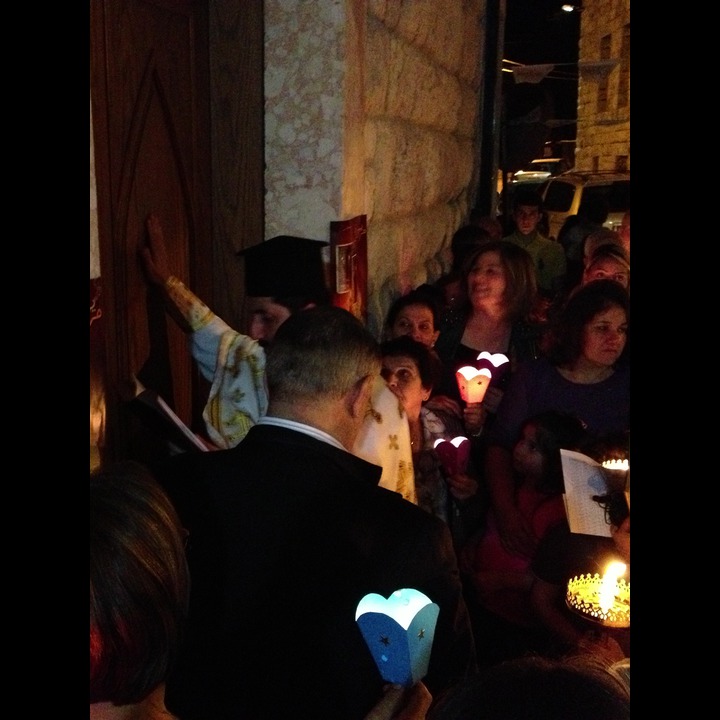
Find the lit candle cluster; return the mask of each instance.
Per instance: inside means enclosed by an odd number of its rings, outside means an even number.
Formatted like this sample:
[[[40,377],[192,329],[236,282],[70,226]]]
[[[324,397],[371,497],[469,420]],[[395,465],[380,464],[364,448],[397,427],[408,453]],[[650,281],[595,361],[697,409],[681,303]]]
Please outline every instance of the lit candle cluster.
[[[629,494],[629,486],[630,468],[628,459],[608,459],[601,463],[609,482],[609,490],[624,490]]]
[[[625,471],[629,470],[629,461],[626,459],[611,459],[602,462],[602,466],[607,469],[612,470]]]
[[[627,566],[621,562],[611,562],[606,569],[605,574],[601,577],[597,574],[592,575],[588,574],[572,578],[568,583],[566,597],[566,602],[569,607],[588,619],[610,627],[630,627],[630,584],[620,577],[625,573]]]

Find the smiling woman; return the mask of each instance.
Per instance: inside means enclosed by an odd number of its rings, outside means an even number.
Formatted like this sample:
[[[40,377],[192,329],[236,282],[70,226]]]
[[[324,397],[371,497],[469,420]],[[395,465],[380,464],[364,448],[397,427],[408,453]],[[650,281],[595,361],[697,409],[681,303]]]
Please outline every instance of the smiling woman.
[[[520,362],[537,356],[536,331],[529,319],[536,301],[537,285],[533,263],[527,251],[512,243],[503,240],[485,243],[466,259],[462,277],[466,288],[466,300],[461,312],[442,328],[435,347],[443,363],[443,378],[437,392],[461,400],[456,381],[456,372],[462,366],[475,364],[478,354],[484,351],[491,353],[502,353],[511,359],[511,371]],[[492,414],[497,407],[506,379],[491,381],[482,406]],[[479,427],[468,428],[472,434],[477,433],[489,418],[485,417]]]

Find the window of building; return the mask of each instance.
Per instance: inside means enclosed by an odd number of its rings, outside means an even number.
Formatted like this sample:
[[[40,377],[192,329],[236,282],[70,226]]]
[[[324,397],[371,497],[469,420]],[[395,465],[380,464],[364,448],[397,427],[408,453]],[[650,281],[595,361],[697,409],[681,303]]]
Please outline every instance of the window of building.
[[[620,72],[618,90],[618,108],[629,107],[630,66],[630,23],[623,26],[622,35],[620,61]]]
[[[605,112],[608,108],[608,101],[609,77],[606,76],[598,82],[597,91],[597,112]],[[600,60],[606,60],[611,58],[611,34],[607,34],[601,38],[600,45]]]
[[[615,164],[615,168],[616,172],[620,173],[624,173],[628,172],[629,158],[627,155],[620,155],[616,157]]]

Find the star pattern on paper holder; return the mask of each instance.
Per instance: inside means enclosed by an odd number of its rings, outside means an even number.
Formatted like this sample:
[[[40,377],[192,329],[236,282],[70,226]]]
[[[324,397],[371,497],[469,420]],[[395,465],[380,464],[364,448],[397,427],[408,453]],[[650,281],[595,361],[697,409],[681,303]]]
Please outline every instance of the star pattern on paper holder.
[[[395,449],[395,450],[399,449],[398,439],[398,435],[396,434],[390,434],[388,437],[389,443],[388,447],[390,448],[388,449]]]
[[[426,629],[422,628],[419,630],[418,637],[420,639],[424,639],[425,635],[425,630]]]
[[[386,636],[381,636],[380,641],[383,645],[388,646],[390,643],[390,641],[388,637]]]

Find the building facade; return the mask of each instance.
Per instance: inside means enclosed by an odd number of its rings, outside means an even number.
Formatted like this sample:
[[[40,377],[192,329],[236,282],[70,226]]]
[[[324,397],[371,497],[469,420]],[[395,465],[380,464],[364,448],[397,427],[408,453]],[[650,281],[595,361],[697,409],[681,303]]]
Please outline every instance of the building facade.
[[[577,139],[575,153],[575,168],[582,170],[630,172],[630,0],[585,0],[582,9],[579,48],[579,76],[577,122]]]

